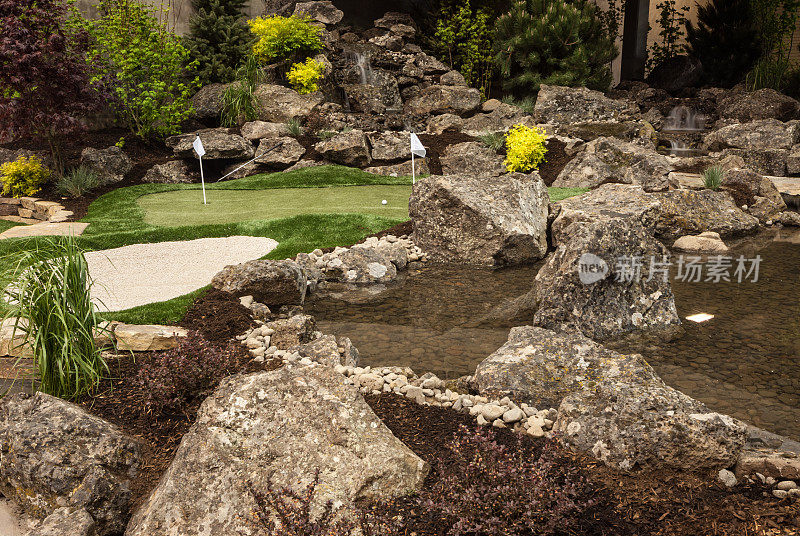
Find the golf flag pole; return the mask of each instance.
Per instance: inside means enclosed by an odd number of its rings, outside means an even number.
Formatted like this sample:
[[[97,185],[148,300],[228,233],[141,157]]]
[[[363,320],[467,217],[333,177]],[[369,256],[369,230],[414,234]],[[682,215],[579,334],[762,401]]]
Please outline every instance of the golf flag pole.
[[[202,162],[202,158],[206,153],[202,142],[198,134],[193,143],[193,147],[195,151],[198,156],[200,167],[202,188],[203,192],[203,201],[204,205],[207,205],[206,192],[205,187],[204,176],[204,172]]]
[[[418,156],[422,158],[426,157],[427,152],[425,148],[416,134],[412,132],[410,135],[411,144],[412,164],[412,184],[415,184],[415,157]]]

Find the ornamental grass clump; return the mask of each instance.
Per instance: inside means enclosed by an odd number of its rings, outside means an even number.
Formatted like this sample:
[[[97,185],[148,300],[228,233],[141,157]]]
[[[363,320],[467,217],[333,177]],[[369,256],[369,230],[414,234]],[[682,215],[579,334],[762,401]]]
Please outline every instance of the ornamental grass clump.
[[[83,166],[73,169],[63,176],[58,178],[56,185],[57,192],[60,196],[72,198],[78,198],[82,197],[92,190],[100,186],[102,179],[93,169]]]
[[[16,318],[12,331],[24,334],[24,344],[29,345],[33,353],[41,392],[66,399],[74,399],[92,391],[108,370],[94,339],[98,318],[91,300],[92,283],[86,259],[73,236],[44,239],[34,249],[23,252],[14,272],[11,284],[4,290],[4,298],[9,307],[6,318]]]
[[[710,167],[703,171],[703,178],[705,187],[714,190],[719,189],[724,178],[724,169],[718,165]]]
[[[237,71],[237,81],[231,84],[223,93],[222,101],[221,124],[227,127],[233,127],[246,122],[258,119],[259,113],[259,105],[256,93],[258,86],[263,80],[263,74],[256,59],[251,56],[246,61]]]
[[[29,157],[21,156],[14,161],[5,163],[0,166],[0,194],[3,196],[10,196],[15,198],[32,196],[39,192],[41,188],[49,179],[51,175],[50,171],[42,162],[40,158],[34,155]]]
[[[547,138],[543,129],[537,128],[530,128],[523,125],[518,125],[511,128],[506,138],[507,156],[505,162],[506,167],[509,173],[520,172],[527,173],[538,169],[539,165],[545,161],[546,145]]]

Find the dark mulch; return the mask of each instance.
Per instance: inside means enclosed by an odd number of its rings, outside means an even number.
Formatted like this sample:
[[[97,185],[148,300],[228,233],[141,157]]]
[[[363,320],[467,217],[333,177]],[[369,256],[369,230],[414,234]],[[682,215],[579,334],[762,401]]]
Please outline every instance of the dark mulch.
[[[443,174],[440,158],[448,146],[460,143],[475,141],[477,138],[461,133],[453,133],[447,132],[440,135],[422,134],[418,135],[420,140],[427,150],[427,155],[428,163],[431,174],[439,175]]]
[[[654,473],[642,472],[626,475],[609,470],[592,459],[580,456],[570,456],[563,459],[571,467],[579,467],[589,481],[589,491],[598,504],[585,511],[572,534],[589,535],[664,535],[729,536],[749,534],[800,534],[800,503],[793,505],[763,495],[764,489],[758,486],[739,486],[732,493],[713,479],[694,474],[660,471]],[[405,398],[390,394],[366,397],[369,404],[390,430],[420,457],[435,468],[441,458],[448,465],[448,452],[445,448],[461,425],[475,427],[473,417],[444,408],[417,405]],[[449,528],[441,519],[434,518],[411,499],[390,504],[391,515],[402,515],[407,522],[406,534],[421,536],[444,536]],[[524,437],[519,447],[536,457],[545,441]],[[518,442],[517,436],[507,430],[495,430],[498,443],[516,447]],[[424,484],[427,488],[439,477],[433,470]]]
[[[551,186],[563,169],[572,158],[565,151],[566,143],[552,138],[547,141],[547,152],[545,156],[545,162],[540,166],[538,171],[540,176],[547,186]]]
[[[250,312],[246,307],[242,306],[238,299],[231,294],[212,288],[191,305],[184,318],[179,324],[180,326],[197,331],[209,342],[224,343],[245,332],[252,326],[252,320]]]

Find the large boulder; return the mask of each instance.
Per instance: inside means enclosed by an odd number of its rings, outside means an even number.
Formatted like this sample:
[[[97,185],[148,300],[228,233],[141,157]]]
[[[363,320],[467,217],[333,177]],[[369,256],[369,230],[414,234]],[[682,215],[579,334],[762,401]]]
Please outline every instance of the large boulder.
[[[733,119],[743,122],[748,122],[766,119],[776,119],[780,121],[788,121],[800,118],[800,102],[771,88],[766,88],[751,92],[733,92],[718,103],[718,115],[723,118]]]
[[[228,128],[212,128],[170,137],[165,140],[166,145],[173,150],[174,155],[178,158],[197,159],[193,146],[195,139],[199,136],[206,152],[202,160],[235,159],[253,158],[255,152],[252,143],[240,135]]]
[[[784,123],[774,119],[764,119],[749,123],[735,124],[723,127],[707,135],[704,142],[706,147],[713,152],[729,148],[751,150],[790,149],[800,141],[800,129],[798,129],[797,122]]]
[[[387,283],[394,280],[397,275],[397,268],[390,257],[373,248],[361,247],[353,247],[339,255],[341,275],[341,280],[346,283],[361,284]]]
[[[275,123],[263,121],[252,121],[244,124],[241,128],[241,135],[246,139],[252,141],[268,138],[281,138],[289,135],[290,133],[287,123]]]
[[[660,215],[660,203],[644,191],[641,186],[617,184],[605,184],[585,194],[565,199],[555,204],[557,214],[551,228],[553,244],[557,245],[570,238],[565,231],[571,225],[576,222],[592,222],[609,221],[615,219],[627,219],[633,221],[653,234]]]
[[[615,182],[620,183],[641,185],[645,191],[663,191],[669,188],[668,176],[672,169],[669,159],[655,151],[652,147],[624,141],[616,138],[600,137],[588,143],[582,152],[566,165],[552,185],[556,187],[567,187],[594,188],[602,184]]]
[[[346,513],[357,500],[390,500],[419,488],[428,472],[428,466],[393,435],[366,403],[356,388],[345,384],[343,377],[328,366],[312,365],[304,367],[286,366],[274,371],[227,378],[201,406],[195,423],[184,437],[171,465],[150,497],[134,515],[126,531],[126,536],[208,535],[235,536],[252,533],[252,513],[257,507],[249,487],[259,490],[288,487],[301,494],[319,471],[319,481],[311,506],[311,515],[318,515],[329,500]]]
[[[267,138],[261,139],[255,154],[258,158],[257,162],[268,167],[274,167],[285,168],[299,161],[306,152],[306,150],[295,138],[288,136],[274,138]]]
[[[372,150],[371,155],[373,160],[407,160],[411,158],[410,143],[410,133],[406,132],[397,132],[388,131],[384,132],[372,132],[367,135]]]
[[[620,379],[640,383],[655,379],[655,372],[639,354],[624,355],[606,348],[575,331],[555,332],[540,327],[522,326],[512,328],[507,342],[478,365],[474,375],[474,382],[481,395],[494,399],[500,399],[507,396],[519,404],[525,403],[538,408],[557,407],[566,396],[592,387],[598,383],[612,381]]]
[[[305,119],[319,106],[324,102],[324,96],[318,92],[305,95],[301,95],[292,89],[277,85],[269,84],[261,84],[256,88],[255,95],[259,105],[258,119],[265,122],[286,123],[293,119]]]
[[[646,82],[652,87],[668,91],[673,92],[686,88],[695,86],[700,80],[703,74],[703,67],[700,61],[696,58],[686,55],[678,55],[660,63],[649,73]]]
[[[750,214],[754,216],[762,223],[778,219],[779,214],[786,210],[787,206],[782,196],[772,181],[748,169],[733,168],[726,171],[722,181],[722,187],[729,192],[738,206],[747,206]]]
[[[787,168],[790,151],[786,149],[751,149],[727,148],[722,151],[722,155],[726,158],[740,158],[746,162],[746,167],[754,171],[763,175],[774,176],[785,176],[787,173]]]
[[[230,84],[213,83],[202,88],[191,98],[195,118],[201,121],[214,122],[219,122],[223,108],[223,96],[225,92],[230,86]]]
[[[533,318],[533,324],[553,330],[576,329],[593,340],[600,341],[642,336],[673,337],[680,323],[664,263],[668,261],[669,251],[651,235],[650,231],[632,218],[610,218],[591,222],[576,221],[563,230],[557,249],[549,257],[535,278],[532,295],[537,308]],[[660,265],[651,266],[651,261]]]
[[[256,301],[269,307],[285,305],[301,305],[305,298],[307,286],[307,275],[301,266],[290,260],[254,260],[242,264],[229,266],[214,276],[211,283],[213,287],[238,297],[253,296]]]
[[[302,314],[272,321],[265,324],[272,332],[270,344],[284,350],[311,342],[315,340],[317,328],[314,318],[311,316]]]
[[[489,176],[497,177],[508,172],[504,163],[504,157],[481,142],[464,142],[448,146],[440,157],[440,161],[444,175]]]
[[[140,445],[132,438],[125,435],[115,426],[86,412],[78,406],[39,392],[34,395],[19,394],[0,399],[0,492],[31,516],[43,519],[61,507],[84,509],[95,520],[98,535],[117,534],[124,530],[129,514],[131,493],[130,482],[135,477],[142,462]]]
[[[321,141],[315,145],[315,150],[321,154],[324,158],[332,162],[347,166],[360,167],[366,167],[371,161],[371,156],[366,136],[364,132],[360,130],[349,130],[338,134],[327,140]]]
[[[96,527],[97,525],[91,515],[83,508],[62,507],[57,509],[51,514],[27,533],[26,536],[97,536]]]
[[[534,110],[534,117],[537,123],[564,124],[599,122],[620,122],[633,119],[638,115],[639,111],[635,103],[629,101],[610,99],[601,92],[582,88],[574,88],[558,86],[551,86],[542,84],[538,95]]]
[[[416,96],[406,103],[406,112],[413,114],[440,114],[449,113],[459,115],[467,115],[477,110],[481,103],[480,92],[474,88],[459,86],[452,86],[432,85],[424,89]]]
[[[717,232],[724,238],[741,236],[753,233],[758,229],[758,220],[740,209],[728,192],[708,190],[680,190],[650,194],[661,204],[661,210],[656,227],[657,236],[669,239],[675,239],[681,236],[711,231]]]
[[[185,160],[174,160],[161,164],[157,164],[147,171],[142,180],[147,183],[174,184],[194,182],[194,174]]]
[[[105,184],[109,184],[122,181],[127,173],[133,169],[133,162],[118,146],[111,146],[105,149],[85,148],[81,153],[80,164],[96,172]]]
[[[500,177],[433,176],[416,183],[410,200],[409,209],[414,228],[414,243],[427,253],[432,260],[482,265],[521,264],[543,258],[547,250],[546,236],[549,198],[546,186],[536,175],[511,174]]]
[[[294,15],[299,17],[308,18],[314,21],[327,25],[334,25],[340,23],[344,16],[344,13],[333,5],[330,0],[324,0],[322,1],[316,1],[300,2],[295,5]]]
[[[506,133],[512,126],[521,125],[531,127],[535,127],[535,122],[532,116],[528,114],[518,107],[504,103],[499,103],[488,113],[477,114],[472,117],[465,120],[459,129],[464,133],[471,136],[477,136],[487,133]]]
[[[389,111],[401,111],[403,107],[402,99],[397,79],[391,72],[377,68],[372,68],[368,76],[364,74],[367,83],[354,83],[344,84],[342,88],[346,96],[350,109],[355,112],[370,114],[383,114]]]
[[[746,426],[730,417],[710,411],[705,405],[666,385],[658,377],[642,384],[621,378],[614,381],[599,382],[591,388],[582,390],[566,397],[559,407],[558,417],[553,428],[567,445],[578,450],[590,453],[608,465],[622,470],[647,469],[674,469],[690,471],[727,468],[735,464],[746,442]]]

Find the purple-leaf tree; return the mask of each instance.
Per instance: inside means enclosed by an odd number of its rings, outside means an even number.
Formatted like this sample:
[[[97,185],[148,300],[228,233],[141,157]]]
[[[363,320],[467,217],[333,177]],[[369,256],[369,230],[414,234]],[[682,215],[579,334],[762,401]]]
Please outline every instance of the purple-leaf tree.
[[[59,137],[85,128],[82,119],[98,111],[107,98],[90,80],[92,73],[85,54],[89,43],[87,33],[78,26],[70,23],[70,13],[64,0],[0,0],[0,141],[23,137],[38,137],[48,140],[55,165],[60,171],[62,163],[59,147]]]

